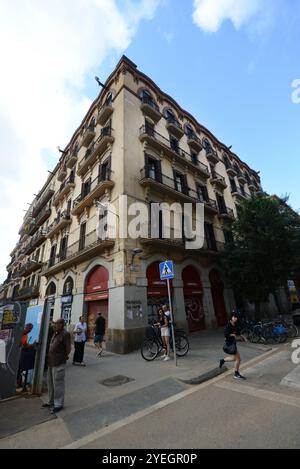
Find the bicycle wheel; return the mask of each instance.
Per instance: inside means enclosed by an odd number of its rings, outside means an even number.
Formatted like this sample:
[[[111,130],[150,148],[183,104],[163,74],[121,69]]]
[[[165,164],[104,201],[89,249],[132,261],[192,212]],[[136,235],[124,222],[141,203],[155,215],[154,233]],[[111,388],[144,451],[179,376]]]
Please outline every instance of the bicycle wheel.
[[[159,352],[159,347],[156,341],[150,339],[146,339],[142,344],[141,349],[141,354],[143,358],[147,361],[151,361],[155,359],[157,356]]]
[[[252,343],[259,343],[261,339],[261,335],[259,331],[255,330],[254,330],[249,333],[249,341]]]
[[[189,349],[189,343],[187,338],[183,336],[180,335],[175,337],[176,355],[180,357],[182,357],[186,355],[188,353]]]
[[[299,332],[297,326],[293,324],[288,324],[290,325],[286,326],[287,332],[288,337],[290,338],[294,338],[298,337]]]

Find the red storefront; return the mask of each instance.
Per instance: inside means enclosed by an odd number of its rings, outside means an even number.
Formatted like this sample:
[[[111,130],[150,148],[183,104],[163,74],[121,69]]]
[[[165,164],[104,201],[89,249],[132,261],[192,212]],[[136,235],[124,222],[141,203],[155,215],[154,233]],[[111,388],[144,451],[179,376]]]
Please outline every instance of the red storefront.
[[[146,274],[148,283],[147,294],[148,314],[148,318],[149,322],[153,320],[157,320],[158,316],[158,311],[159,307],[169,302],[168,297],[167,282],[160,279],[159,266],[159,262],[155,262],[148,266]],[[172,281],[170,281],[171,293],[172,291]]]
[[[86,282],[85,293],[84,299],[87,304],[87,315],[88,335],[88,339],[93,339],[94,333],[94,327],[95,319],[100,311],[102,315],[106,321],[106,328],[108,324],[108,286],[109,274],[106,268],[102,266],[97,266],[89,275]]]
[[[205,329],[205,318],[203,308],[203,288],[200,276],[197,270],[192,266],[187,266],[182,272],[183,287],[184,293],[185,308],[187,321],[189,329],[189,332],[194,332]]]

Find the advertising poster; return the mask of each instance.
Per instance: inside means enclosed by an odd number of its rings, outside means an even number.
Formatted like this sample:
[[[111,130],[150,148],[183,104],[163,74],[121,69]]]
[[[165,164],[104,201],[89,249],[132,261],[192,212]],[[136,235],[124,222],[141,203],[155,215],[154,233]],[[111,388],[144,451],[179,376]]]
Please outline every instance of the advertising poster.
[[[43,309],[43,305],[39,305],[35,306],[31,306],[27,308],[25,323],[26,324],[30,323],[33,324],[33,328],[29,335],[28,336],[28,343],[31,344],[39,341],[39,336],[40,332],[41,324]]]
[[[2,308],[2,324],[1,329],[4,330],[8,329],[12,329],[16,326],[19,321],[19,314],[20,314],[18,310],[15,310],[13,305],[7,305]]]

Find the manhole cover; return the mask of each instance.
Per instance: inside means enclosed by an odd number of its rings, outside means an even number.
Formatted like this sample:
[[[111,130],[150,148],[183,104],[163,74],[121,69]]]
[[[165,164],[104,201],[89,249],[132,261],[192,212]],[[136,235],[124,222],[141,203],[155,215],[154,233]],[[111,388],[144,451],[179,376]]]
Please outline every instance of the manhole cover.
[[[100,384],[111,387],[113,386],[117,386],[128,383],[128,382],[133,381],[135,380],[126,376],[118,375],[111,378],[106,379],[102,381],[100,381]]]

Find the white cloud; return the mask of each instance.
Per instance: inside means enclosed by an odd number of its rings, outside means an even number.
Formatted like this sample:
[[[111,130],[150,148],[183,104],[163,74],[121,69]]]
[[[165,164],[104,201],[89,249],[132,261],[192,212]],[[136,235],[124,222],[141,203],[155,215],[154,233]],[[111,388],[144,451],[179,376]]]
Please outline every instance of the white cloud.
[[[217,32],[225,20],[231,20],[236,29],[240,28],[261,11],[263,7],[264,0],[194,0],[194,5],[193,20],[195,24],[205,31],[210,32]]]
[[[124,0],[120,3],[115,0],[53,0],[49,1],[31,0],[1,0],[0,5],[0,51],[2,64],[0,78],[0,155],[1,161],[0,184],[0,215],[1,219],[0,262],[0,281],[6,277],[5,266],[9,261],[9,254],[18,238],[17,233],[22,221],[23,211],[47,178],[47,166],[41,154],[52,153],[58,156],[56,146],[66,144],[90,105],[90,100],[85,94],[85,85],[87,77],[95,75],[105,58],[111,54],[117,58],[130,43],[141,20],[152,18],[160,0]]]

